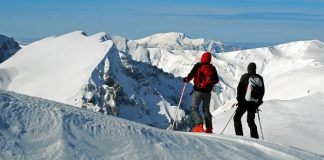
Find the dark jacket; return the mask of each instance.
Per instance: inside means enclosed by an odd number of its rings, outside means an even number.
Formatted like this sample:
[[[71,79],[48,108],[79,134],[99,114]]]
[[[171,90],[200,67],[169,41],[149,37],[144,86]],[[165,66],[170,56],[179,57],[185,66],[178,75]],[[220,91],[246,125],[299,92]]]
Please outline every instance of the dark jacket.
[[[188,82],[193,79],[194,79],[194,90],[204,92],[211,92],[212,90],[212,88],[208,89],[202,89],[198,87],[198,78],[199,80],[198,74],[198,70],[201,66],[205,64],[210,64],[208,63],[203,63],[199,62],[195,64],[191,71],[186,78],[187,83]],[[213,65],[214,72],[215,74],[213,78],[214,78],[213,81],[216,85],[219,81],[219,80],[216,68]]]
[[[239,103],[247,101],[245,99],[245,95],[247,90],[248,82],[249,84],[249,79],[252,75],[260,78],[262,82],[263,86],[262,84],[261,94],[259,96],[260,102],[258,103],[262,103],[263,95],[264,97],[265,89],[264,84],[263,77],[258,74],[254,74],[247,73],[243,74],[237,87],[237,100]]]

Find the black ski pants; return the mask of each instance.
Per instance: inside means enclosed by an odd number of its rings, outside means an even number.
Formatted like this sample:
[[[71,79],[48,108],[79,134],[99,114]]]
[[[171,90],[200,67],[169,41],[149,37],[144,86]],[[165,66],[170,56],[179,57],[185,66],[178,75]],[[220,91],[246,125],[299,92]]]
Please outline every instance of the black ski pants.
[[[255,123],[254,118],[255,120],[255,115],[258,108],[258,105],[253,102],[245,102],[243,103],[239,103],[234,116],[234,126],[236,134],[237,135],[243,136],[243,131],[242,126],[241,119],[244,113],[247,111],[247,122],[250,129],[250,135],[253,139],[254,138],[258,139],[259,137],[256,124]]]

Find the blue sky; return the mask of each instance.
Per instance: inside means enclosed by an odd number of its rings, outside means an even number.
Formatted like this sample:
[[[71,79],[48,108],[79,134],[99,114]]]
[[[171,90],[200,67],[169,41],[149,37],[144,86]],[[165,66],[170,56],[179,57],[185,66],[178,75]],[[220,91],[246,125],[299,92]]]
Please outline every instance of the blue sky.
[[[200,37],[229,42],[270,42],[277,43],[301,40],[318,39],[324,42],[324,0],[199,0],[165,0],[161,1],[147,0],[0,0],[0,34],[12,36],[18,40],[43,38],[48,36],[62,34],[77,30],[82,30],[89,34],[103,31],[111,35],[119,35],[131,39],[141,38],[155,33],[172,31],[185,33],[191,37],[196,38]]]

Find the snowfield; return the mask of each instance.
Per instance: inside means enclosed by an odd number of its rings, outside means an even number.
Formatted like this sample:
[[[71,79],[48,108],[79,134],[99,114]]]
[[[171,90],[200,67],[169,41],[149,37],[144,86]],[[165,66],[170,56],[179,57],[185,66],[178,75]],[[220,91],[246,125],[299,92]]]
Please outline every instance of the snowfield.
[[[12,57],[9,61],[5,61],[1,66],[5,66],[5,69],[0,69],[0,72],[6,72],[10,74],[6,75],[3,74],[8,81],[3,83],[2,88],[29,95],[40,97],[70,104],[76,104],[81,100],[75,98],[80,91],[82,86],[86,85],[93,71],[98,64],[104,57],[113,43],[110,41],[101,42],[101,39],[105,38],[105,34],[101,33],[88,37],[81,32],[74,32],[72,33],[56,37],[50,37],[33,43],[25,47]]]
[[[323,107],[324,101],[324,92],[302,98],[291,100],[267,100],[260,108],[261,110],[260,115],[265,141],[274,142],[278,144],[285,144],[293,146],[317,153],[323,154],[324,138],[323,134],[324,130],[322,126],[324,122],[322,117],[324,113]],[[213,124],[215,132],[219,134],[235,110],[233,109],[226,111],[222,113],[214,114]],[[245,136],[249,137],[250,133],[247,121],[246,114],[242,118],[242,122]],[[231,121],[228,127],[223,134],[230,135],[235,135],[233,119]],[[258,127],[259,135],[261,139],[261,134],[257,114],[255,121]]]
[[[189,95],[193,84],[188,84],[178,117],[174,117],[175,110],[178,103],[183,85],[182,78],[186,76],[195,63],[199,61],[203,50],[212,50],[213,44],[224,45],[216,41],[201,39],[192,39],[181,33],[172,33],[158,34],[138,40],[129,40],[125,38],[116,36],[110,36],[104,33],[89,35],[79,31],[59,36],[53,36],[30,44],[24,47],[8,60],[0,64],[0,89],[54,101],[102,113],[93,113],[71,108],[69,110],[96,116],[89,118],[99,124],[108,123],[106,119],[115,119],[111,115],[157,128],[168,129],[173,120],[177,121],[176,131],[188,131],[193,124],[190,112],[191,99]],[[241,138],[234,138],[233,120],[231,121],[223,136],[210,135],[198,136],[187,133],[190,141],[222,150],[218,141],[229,140],[225,143],[234,143],[234,149],[245,143],[256,148],[271,142],[295,147],[318,154],[324,154],[324,118],[323,102],[324,88],[324,43],[316,40],[293,42],[276,46],[220,53],[215,53],[212,59],[212,64],[216,66],[220,78],[220,82],[212,93],[211,109],[213,116],[213,132],[219,134],[234,112],[236,100],[236,88],[241,75],[246,72],[247,65],[251,62],[257,63],[257,72],[264,77],[266,91],[260,115],[265,139],[268,142],[261,142],[249,139],[249,131],[245,121],[245,115],[242,119],[245,137]],[[164,137],[180,143],[190,144],[186,141],[179,141],[171,137],[177,135],[181,137],[186,135],[178,132],[171,133],[141,125],[135,124],[151,131],[155,134],[165,133]],[[100,151],[94,153],[99,155],[106,154],[107,146],[100,143],[103,138],[92,138],[91,141],[97,142],[101,145],[92,144]],[[57,140],[52,147],[63,153],[59,146],[69,148],[70,138]],[[83,130],[73,127],[78,126],[88,132],[79,136],[90,135],[86,126],[72,124],[73,126],[65,130],[60,127],[61,136],[70,130]],[[91,146],[92,142],[86,141],[83,145],[79,144],[74,147],[87,157],[87,147]],[[170,141],[168,152],[162,149],[162,153],[176,155],[172,150],[177,150],[183,153],[187,146],[176,146],[170,150]],[[243,155],[237,159],[252,159],[263,154],[246,149],[253,156]],[[11,128],[12,132],[24,132],[24,134],[32,134],[17,127]],[[75,122],[73,113],[66,121],[87,124],[86,120],[79,122]],[[111,134],[112,130],[98,130],[102,132],[98,137]],[[215,157],[220,156],[215,150],[207,154],[207,159],[211,154]],[[70,154],[64,149],[63,159],[69,158]],[[21,134],[12,134],[12,138],[18,140]],[[148,155],[147,150],[138,151],[144,156]],[[288,156],[296,152],[284,150]],[[277,159],[295,159],[286,157],[278,156]],[[119,147],[114,147],[114,152],[119,153]],[[33,123],[34,119],[29,121],[27,117],[24,121]],[[189,149],[183,156],[190,153],[193,149]],[[146,148],[151,151],[153,143]],[[216,142],[211,145],[206,139]],[[233,154],[239,156],[231,150],[228,155]],[[3,92],[8,96],[14,93]],[[73,135],[72,139],[81,137]],[[116,139],[121,139],[124,134],[118,133],[122,136]],[[164,157],[155,156],[160,160]],[[48,136],[49,142],[53,136]],[[18,151],[22,146],[16,146]],[[22,151],[18,156],[26,153]],[[13,142],[8,140],[5,144]],[[201,148],[202,153],[207,152]],[[0,127],[5,127],[1,122]],[[43,149],[42,145],[36,145]],[[127,151],[136,149],[124,149]],[[15,148],[11,147],[8,152]],[[266,152],[267,149],[259,152]]]
[[[228,136],[221,136],[209,134],[195,134],[183,132],[173,132],[155,128],[114,117],[88,111],[56,102],[46,100],[17,94],[0,90],[0,157],[4,159],[112,159],[181,159],[217,159],[224,160],[235,159],[257,160],[262,159],[267,160],[284,159],[297,160],[301,159],[314,160],[319,160],[324,158],[324,156],[315,154],[291,147],[282,145],[278,145],[268,142],[243,138]]]

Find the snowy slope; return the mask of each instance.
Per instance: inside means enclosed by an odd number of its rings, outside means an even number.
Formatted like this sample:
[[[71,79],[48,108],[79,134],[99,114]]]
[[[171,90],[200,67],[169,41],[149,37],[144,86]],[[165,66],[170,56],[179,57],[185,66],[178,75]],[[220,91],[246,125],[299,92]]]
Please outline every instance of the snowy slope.
[[[0,63],[1,63],[9,58],[13,55],[21,48],[17,42],[12,38],[10,38],[0,34]]]
[[[87,84],[92,72],[101,60],[102,60],[113,44],[111,41],[103,41],[100,39],[105,38],[105,34],[101,33],[88,37],[83,33],[79,31],[56,37],[50,37],[40,41],[31,44],[25,47],[9,60],[1,64],[0,69],[2,79],[1,88],[33,96],[40,97],[70,104],[74,104],[79,103],[80,99],[79,95],[83,86]]]
[[[170,50],[188,50],[205,51],[209,51],[214,53],[225,52],[233,51],[241,49],[238,47],[229,45],[218,41],[205,39],[203,38],[193,39],[183,33],[174,32],[170,32],[168,33],[160,33],[149,36],[141,39],[135,40],[134,41],[139,44],[145,47],[146,48],[162,48]]]
[[[324,54],[324,44],[316,40],[311,41],[305,41],[295,42],[267,48],[262,48],[217,55],[218,59],[225,61],[234,66],[242,66],[230,72],[235,77],[239,77],[249,62],[252,61],[256,62],[259,67],[258,72],[264,77],[266,86],[265,102],[261,107],[262,110],[261,115],[263,127],[266,139],[274,142],[287,144],[315,152],[323,154],[324,148],[324,136],[323,138],[324,129],[323,125],[324,121],[321,117],[324,113],[323,107],[323,100],[324,87],[322,83],[324,80]],[[221,130],[229,119],[234,110],[227,111],[230,105],[224,105],[218,111],[214,112],[214,128]],[[226,134],[234,134],[232,121]],[[245,135],[249,135],[248,127],[246,124],[245,129]],[[245,115],[242,121],[246,120]]]
[[[281,144],[282,143],[301,148],[317,153],[324,154],[323,150],[324,142],[324,135],[323,137],[324,130],[323,125],[324,121],[322,117],[324,113],[323,107],[324,101],[324,92],[302,98],[291,100],[267,100],[261,107],[262,112],[260,112],[260,116],[264,135],[264,138],[268,141]],[[234,112],[234,108],[221,114],[214,115],[213,124],[215,133],[220,133]],[[235,135],[233,119],[223,134],[230,135]],[[246,136],[251,135],[246,121],[246,115],[244,115],[242,119],[243,128]],[[260,137],[261,135],[258,119],[256,116],[256,123],[258,127]]]
[[[133,40],[130,40],[123,37],[117,36],[112,36],[112,39],[114,42],[119,51],[131,55],[132,59],[138,61],[148,63],[150,64],[151,62],[149,51],[147,48]]]
[[[324,80],[323,72],[324,60],[323,50],[324,52],[324,45],[321,41],[314,40],[310,41],[301,41],[270,47],[247,50],[232,52],[228,54],[222,54],[216,55],[217,59],[224,61],[231,65],[236,66],[230,70],[230,74],[238,79],[241,74],[245,71],[249,62],[253,61],[258,65],[257,72],[259,73],[264,77],[268,94],[265,95],[265,99],[280,99],[285,100],[299,98],[318,92],[324,91],[324,86],[319,84]]]
[[[264,98],[265,102],[263,106],[264,110],[261,114],[265,114],[263,122],[266,139],[281,143],[287,144],[318,152],[324,154],[323,136],[324,131],[322,115],[323,115],[323,99],[324,85],[321,84],[324,80],[324,54],[324,44],[316,40],[311,41],[302,41],[289,43],[276,46],[238,51],[217,54],[211,61],[216,67],[220,76],[221,80],[217,87],[217,92],[212,92],[211,110],[214,116],[214,132],[220,133],[223,128],[234,111],[231,107],[236,103],[236,89],[240,76],[246,72],[246,66],[253,61],[258,65],[257,72],[265,78],[266,93]],[[199,61],[202,52],[185,50],[171,50],[156,48],[148,48],[149,56],[143,56],[150,58],[149,62],[153,65],[169,73],[182,77],[186,76],[194,64]],[[233,125],[231,122],[227,134],[234,134]],[[245,130],[246,136],[249,136],[249,131]],[[246,125],[244,129],[249,129]]]
[[[296,160],[300,159],[315,160],[324,159],[323,155],[318,155],[295,148],[266,142],[236,137],[186,133],[180,132],[171,132],[154,128],[113,117],[87,111],[59,103],[3,91],[0,91],[0,157],[3,159],[135,159],[221,159],[219,160],[238,159],[256,160],[261,159],[268,160],[283,159],[281,160],[291,159]]]
[[[179,121],[177,128],[181,128],[186,131],[193,125],[190,117],[189,106],[189,97],[186,97],[183,104],[187,107],[182,108],[178,117],[174,118],[175,106],[178,102],[182,85],[182,80],[164,72],[157,68],[146,63],[134,61],[127,52],[120,51],[116,48],[114,43],[106,33],[100,33],[89,36],[79,30],[65,35],[50,37],[28,45],[21,50],[9,60],[0,65],[0,88],[20,93],[43,98],[102,112],[160,128],[168,128],[173,119]],[[188,95],[190,90],[186,90]]]

